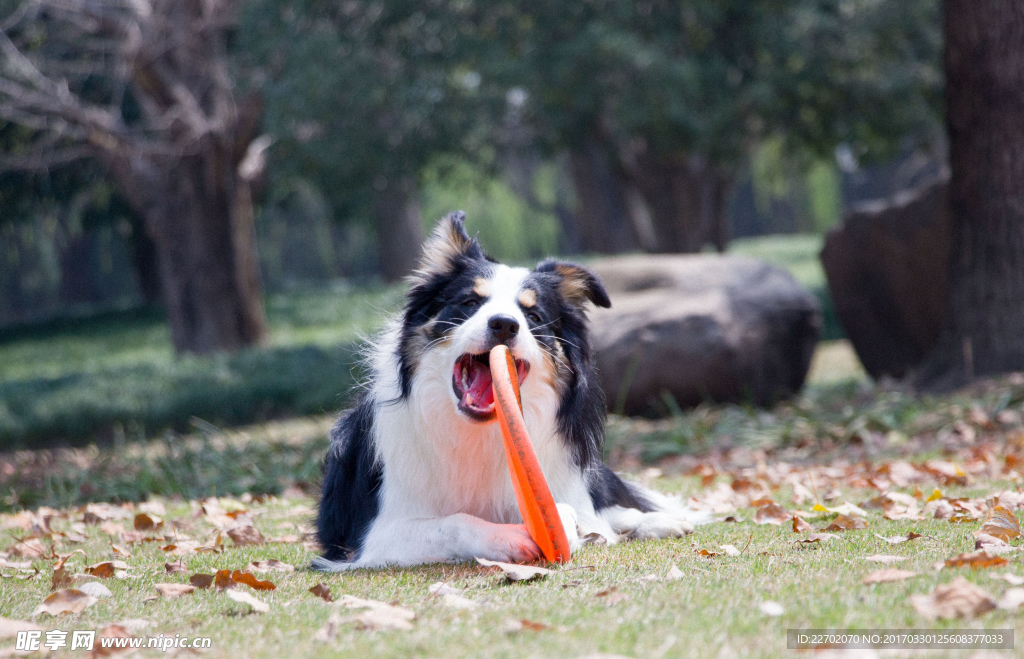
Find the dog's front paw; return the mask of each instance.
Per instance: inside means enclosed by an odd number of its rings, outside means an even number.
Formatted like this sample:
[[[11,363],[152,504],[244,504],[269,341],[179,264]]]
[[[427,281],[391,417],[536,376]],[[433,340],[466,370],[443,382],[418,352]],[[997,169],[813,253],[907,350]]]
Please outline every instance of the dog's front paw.
[[[480,556],[489,560],[509,562],[530,562],[538,560],[542,557],[542,552],[530,535],[524,524],[498,524],[484,543]]]

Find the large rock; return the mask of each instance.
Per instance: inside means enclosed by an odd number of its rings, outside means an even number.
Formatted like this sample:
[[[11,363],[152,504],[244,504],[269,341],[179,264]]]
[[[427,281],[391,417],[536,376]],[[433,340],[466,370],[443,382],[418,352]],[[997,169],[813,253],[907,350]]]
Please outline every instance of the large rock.
[[[950,232],[945,180],[915,190],[901,193],[888,200],[862,204],[849,213],[841,225],[828,234],[821,257],[836,312],[865,369],[876,379],[884,375],[901,378],[924,358],[937,339],[945,313],[949,290],[947,278]]]
[[[673,405],[692,406],[704,401],[753,403],[764,406],[798,391],[803,384],[821,327],[821,311],[817,299],[782,269],[747,257],[709,255],[648,255],[606,258],[590,264],[609,290],[613,308],[595,310],[592,315],[595,351],[600,377],[610,409],[628,414],[649,414],[670,411]]]

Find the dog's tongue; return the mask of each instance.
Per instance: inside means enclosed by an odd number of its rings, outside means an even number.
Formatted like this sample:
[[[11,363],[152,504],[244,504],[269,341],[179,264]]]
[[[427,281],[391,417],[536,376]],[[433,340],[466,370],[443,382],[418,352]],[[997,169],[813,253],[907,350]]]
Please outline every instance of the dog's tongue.
[[[468,356],[458,362],[456,376],[462,395],[462,401],[465,406],[489,411],[494,402],[491,375],[488,366],[473,358]]]

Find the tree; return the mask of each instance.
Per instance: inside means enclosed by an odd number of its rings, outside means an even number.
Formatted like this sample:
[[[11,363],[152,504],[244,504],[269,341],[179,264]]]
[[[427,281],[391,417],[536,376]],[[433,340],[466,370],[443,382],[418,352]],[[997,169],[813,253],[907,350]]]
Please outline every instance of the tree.
[[[996,0],[946,0],[944,12],[945,33],[946,113],[949,138],[951,177],[949,187],[952,233],[950,269],[950,296],[945,325],[935,348],[912,379],[919,385],[938,390],[960,385],[978,376],[1024,370],[1024,157],[1024,5]]]
[[[451,19],[459,13],[443,3],[423,3],[407,0],[383,3],[259,0],[246,6],[240,37],[241,46],[264,90],[267,104],[266,125],[279,141],[273,153],[275,177],[299,177],[315,182],[327,197],[337,218],[370,217],[377,237],[379,271],[388,280],[408,274],[414,266],[424,237],[418,199],[419,178],[426,164],[442,155],[479,153],[482,143],[481,99],[470,73],[456,51],[461,34]]]
[[[34,130],[36,138],[25,153],[8,155],[3,165],[9,168],[43,168],[87,158],[100,159],[130,205],[142,216],[158,256],[162,294],[176,351],[201,353],[236,349],[258,342],[266,332],[254,242],[251,184],[259,174],[265,141],[254,141],[260,118],[260,99],[254,95],[240,101],[228,70],[227,49],[237,10],[233,0],[82,0],[73,4],[37,0],[2,3],[0,118]]]
[[[684,252],[699,250],[708,241],[722,248],[727,240],[725,214],[731,184],[751,147],[768,136],[785,135],[787,146],[802,153],[829,153],[839,142],[848,142],[861,155],[891,153],[903,138],[919,139],[937,124],[941,82],[938,60],[940,41],[935,0],[752,0],[744,3],[715,0],[596,0],[589,2],[553,0],[530,3],[478,3],[472,6],[475,65],[486,83],[525,89],[536,131],[551,149],[568,149],[577,161],[591,163],[596,149],[611,164],[612,177],[595,168],[574,168],[578,194],[594,202],[582,221],[631,223],[633,241],[615,241],[623,249],[638,243],[649,251]],[[647,213],[636,213],[634,204],[613,202],[640,197]],[[593,199],[594,190],[604,190],[611,202]],[[606,247],[594,242],[589,247],[605,251]],[[608,194],[609,182],[619,190]]]

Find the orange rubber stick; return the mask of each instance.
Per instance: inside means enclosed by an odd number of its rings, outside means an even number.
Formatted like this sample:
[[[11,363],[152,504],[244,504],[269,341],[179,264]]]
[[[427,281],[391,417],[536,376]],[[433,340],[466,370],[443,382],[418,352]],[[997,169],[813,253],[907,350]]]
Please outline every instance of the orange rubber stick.
[[[490,367],[498,420],[501,428],[507,460],[518,505],[527,529],[547,560],[551,562],[567,562],[570,557],[570,547],[561,519],[529,438],[523,417],[518,380],[514,359],[506,346],[500,344],[490,351]]]

